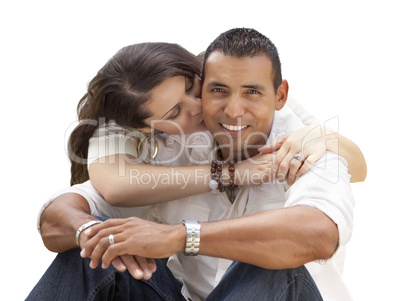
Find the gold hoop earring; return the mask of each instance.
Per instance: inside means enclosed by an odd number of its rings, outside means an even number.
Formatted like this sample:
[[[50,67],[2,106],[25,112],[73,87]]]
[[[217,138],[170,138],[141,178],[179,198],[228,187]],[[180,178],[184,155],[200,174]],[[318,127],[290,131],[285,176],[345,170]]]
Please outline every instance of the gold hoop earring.
[[[139,157],[142,157],[142,148],[146,147],[146,146],[148,142],[151,138],[151,136],[149,136],[142,138],[139,142],[137,148],[137,150]],[[154,151],[152,155],[148,150],[147,148],[146,152],[146,156],[151,160],[155,159],[158,153],[158,149],[159,151],[157,140],[153,136]]]

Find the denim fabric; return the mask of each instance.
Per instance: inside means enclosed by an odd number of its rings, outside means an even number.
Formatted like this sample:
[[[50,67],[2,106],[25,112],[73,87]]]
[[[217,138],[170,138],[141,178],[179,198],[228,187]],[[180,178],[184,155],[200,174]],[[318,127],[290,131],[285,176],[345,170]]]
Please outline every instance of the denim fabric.
[[[233,262],[216,288],[211,293],[205,301],[243,301],[247,300],[270,301],[289,301],[293,300],[304,301],[314,301],[323,300],[319,291],[312,277],[304,266],[295,269],[275,270],[270,270],[243,263]]]
[[[67,252],[58,254],[54,261],[27,298],[26,300],[45,301],[77,301],[84,300],[93,301],[97,300],[101,301],[110,300],[151,300],[176,301],[185,300],[181,293],[181,284],[172,274],[166,265],[166,260],[156,260],[157,267],[157,271],[150,280],[136,280],[127,272],[119,272],[111,266],[107,269],[103,269],[99,266],[94,270],[89,267],[90,259],[82,259],[79,254],[80,249],[76,249]]]
[[[89,259],[82,259],[79,254],[80,250],[76,249],[58,255],[49,268],[32,291],[26,300],[55,301],[105,300],[186,301],[181,294],[181,283],[175,278],[166,265],[166,260],[156,260],[157,266],[157,271],[150,280],[136,280],[127,272],[119,272],[111,266],[107,269],[97,268],[93,270],[89,266]],[[259,301],[267,300],[284,301],[292,300],[309,301],[322,300],[317,287],[305,267],[286,270],[269,270],[238,262],[234,262],[229,268],[218,286],[211,293],[205,301],[246,301],[250,300]]]

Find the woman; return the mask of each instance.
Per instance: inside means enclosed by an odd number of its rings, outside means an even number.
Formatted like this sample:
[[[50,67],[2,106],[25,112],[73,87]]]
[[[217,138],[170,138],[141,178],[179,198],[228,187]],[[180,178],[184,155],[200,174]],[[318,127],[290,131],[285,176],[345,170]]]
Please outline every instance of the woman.
[[[72,166],[71,184],[82,183],[90,178],[93,185],[103,196],[108,203],[119,206],[139,206],[168,201],[209,191],[209,181],[196,181],[194,170],[202,170],[204,175],[210,174],[210,165],[184,166],[192,164],[184,154],[166,162],[166,148],[188,136],[178,135],[205,131],[202,116],[200,98],[201,84],[200,77],[202,60],[176,44],[158,43],[146,43],[128,46],[122,49],[101,69],[89,85],[87,94],[82,98],[78,106],[78,112],[80,123],[70,137],[70,155]],[[245,171],[260,172],[261,179],[268,177],[274,177],[277,173],[282,176],[288,175],[288,183],[292,184],[296,176],[301,176],[324,152],[327,146],[329,151],[338,152],[337,145],[327,144],[327,140],[333,142],[340,140],[339,154],[348,160],[352,181],[362,181],[365,176],[365,164],[363,156],[355,144],[338,134],[315,135],[322,137],[302,150],[307,163],[299,170],[302,162],[294,159],[293,155],[301,152],[302,139],[315,128],[315,133],[320,129],[312,126],[285,137],[265,148],[265,152],[275,150],[281,145],[278,154],[279,168],[272,165],[272,154],[260,155],[253,160],[265,165],[264,172],[250,161],[235,164],[240,179]],[[166,167],[144,165],[132,159],[137,158],[147,159],[147,156],[156,158],[150,164],[176,166],[175,171],[190,179],[185,189],[180,189],[183,184],[171,181],[170,185],[158,185],[154,180],[136,186],[129,171],[135,170],[139,174],[149,173],[149,179],[157,179],[159,173],[166,171]],[[155,146],[141,155],[138,150],[153,140],[143,134],[155,134],[159,152],[157,155]],[[308,115],[304,115],[303,108],[290,100],[290,106],[304,118],[303,122],[307,125],[315,121]],[[189,143],[197,144],[202,137],[193,137],[192,141],[181,141],[178,149],[189,147]],[[125,145],[115,152],[106,150],[106,145]],[[224,178],[229,179],[227,168],[224,168]],[[81,163],[86,161],[88,153],[88,167]],[[270,160],[269,164],[263,162]]]

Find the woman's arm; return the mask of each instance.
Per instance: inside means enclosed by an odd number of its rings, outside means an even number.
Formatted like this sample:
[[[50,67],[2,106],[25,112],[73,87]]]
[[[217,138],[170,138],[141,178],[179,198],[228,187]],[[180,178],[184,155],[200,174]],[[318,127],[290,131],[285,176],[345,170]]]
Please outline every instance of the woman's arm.
[[[176,167],[164,166],[156,166],[144,164],[128,163],[126,154],[116,154],[94,161],[89,168],[89,173],[90,179],[93,185],[110,205],[127,207],[138,206],[142,206],[174,200],[197,194],[205,193],[211,190],[208,185],[210,178],[210,165],[188,166],[180,166]]]
[[[114,124],[97,133],[89,140],[88,158],[90,158],[88,167],[89,177],[93,185],[103,197],[108,204],[115,206],[132,207],[148,205],[170,201],[210,191],[209,185],[210,179],[210,164],[194,166],[182,153],[186,150],[183,145],[172,138],[166,146],[166,136],[158,136],[157,140],[159,147],[159,155],[155,159],[164,162],[160,164],[170,165],[168,161],[174,160],[175,156],[181,157],[181,166],[166,166],[142,164],[140,159],[136,159],[144,154],[138,154],[138,139],[135,139],[137,131],[131,132]],[[142,151],[147,154],[148,149],[146,148]],[[223,172],[227,172],[227,167]]]
[[[174,200],[211,191],[209,184],[211,177],[211,164],[201,165],[179,166],[175,167],[169,166],[158,166],[133,163],[127,162],[127,154],[116,154],[96,160],[89,166],[89,173],[92,184],[109,204],[114,206],[131,207],[150,205]],[[272,154],[263,154],[235,164],[236,171],[236,175],[235,179],[242,180],[241,184],[238,182],[235,184],[244,185],[256,184],[260,181],[266,181],[276,169]],[[228,164],[224,164],[222,171],[222,176],[221,178],[223,185],[228,185],[230,177],[228,170]]]
[[[344,158],[348,163],[349,174],[351,175],[351,182],[360,182],[365,180],[367,172],[367,166],[363,155],[359,148],[354,142],[339,134],[324,125],[320,125],[318,119],[304,108],[300,102],[290,96],[286,104],[307,128],[297,131],[269,145],[272,151],[281,148],[279,152],[279,161],[282,161],[279,171],[288,175],[288,184],[293,183],[296,177],[299,177],[309,170],[314,163],[327,151],[333,152]],[[304,164],[300,167],[296,160],[291,161],[295,154],[301,154],[305,160]],[[281,147],[285,140],[287,145]]]
[[[352,183],[364,181],[367,173],[367,167],[365,159],[360,149],[354,142],[326,127],[319,124],[314,124],[294,132],[288,135],[284,136],[260,149],[261,153],[269,153],[277,150],[277,160],[281,162],[278,170],[278,174],[288,174],[288,183],[292,184],[296,178],[301,176],[308,171],[317,160],[323,156],[326,151],[335,153],[344,158],[348,163],[348,169]],[[304,160],[303,164],[293,158],[295,154],[300,154]]]
[[[332,136],[327,137],[327,147],[329,151],[336,153],[336,150],[339,150],[338,154],[342,157],[345,158],[348,163],[348,169],[351,176],[351,183],[360,182],[364,181],[366,177],[367,173],[367,167],[365,159],[363,154],[358,146],[354,142],[347,138],[337,133],[333,134],[334,139],[329,138]]]
[[[96,160],[89,166],[89,174],[92,184],[109,204],[114,206],[131,207],[142,206],[175,200],[182,198],[207,192],[211,190],[209,186],[210,178],[210,165],[180,166],[175,167],[167,166],[155,166],[128,162],[129,154],[114,154]],[[312,125],[283,137],[259,150],[265,155],[235,164],[237,173],[235,179],[245,179],[243,183],[235,183],[242,185],[256,184],[259,179],[267,182],[267,178],[273,179],[277,173],[278,178],[283,178],[287,175],[289,184],[309,170],[312,166],[327,150],[336,153],[345,158],[349,165],[349,172],[352,176],[351,182],[363,181],[366,174],[366,164],[363,156],[357,145],[350,140],[336,133],[323,134],[320,126]],[[229,175],[227,165],[223,169],[222,174],[223,184],[228,185]],[[305,160],[303,164],[294,159],[294,155],[300,153]],[[269,153],[278,150],[275,158]],[[246,173],[249,177],[243,177]]]

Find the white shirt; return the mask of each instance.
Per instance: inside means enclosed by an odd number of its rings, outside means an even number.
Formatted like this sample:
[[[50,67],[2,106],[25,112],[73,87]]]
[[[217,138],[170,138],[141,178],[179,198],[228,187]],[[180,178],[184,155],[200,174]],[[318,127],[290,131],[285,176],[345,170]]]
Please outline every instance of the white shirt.
[[[243,187],[232,204],[225,193],[217,194],[209,193],[193,196],[170,202],[148,206],[132,208],[121,208],[108,205],[92,186],[89,182],[66,189],[53,196],[43,207],[41,211],[53,200],[62,193],[73,192],[80,194],[87,199],[93,215],[116,217],[136,216],[169,224],[179,224],[184,219],[203,222],[220,220],[250,215],[266,210],[301,205],[311,206],[319,209],[334,221],[338,227],[340,240],[340,247],[336,254],[329,260],[325,262],[313,262],[306,265],[326,301],[339,300],[347,301],[351,298],[341,278],[344,255],[344,246],[350,238],[353,227],[353,208],[354,202],[349,183],[350,177],[347,172],[347,164],[345,160],[331,153],[327,152],[325,156],[318,161],[313,168],[290,187],[285,184],[272,183]],[[180,253],[171,257],[167,263],[175,276],[184,282],[183,295],[187,296],[187,291],[192,300],[203,300],[219,282],[230,264],[230,260],[199,255],[195,257],[188,257]],[[203,159],[212,153],[206,149],[200,149],[199,144],[206,143],[205,133],[201,136],[186,137],[191,141],[177,137],[167,136],[158,138],[159,147],[165,150],[160,160],[168,159],[169,154],[177,154],[181,148],[191,149],[192,158]],[[289,133],[303,126],[300,120],[289,107],[285,106],[281,111],[275,113],[274,123],[268,141],[269,142],[284,134]],[[103,145],[97,137],[90,142],[90,154],[103,153],[93,149]],[[178,159],[182,163],[187,160],[187,165],[191,164],[193,159],[189,160],[185,154]],[[112,141],[105,141],[109,145],[123,144],[113,142],[113,138],[109,137]],[[112,154],[110,147],[105,154]],[[122,139],[123,135],[119,133],[118,139]],[[119,149],[116,153],[123,152]]]

